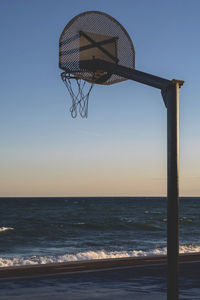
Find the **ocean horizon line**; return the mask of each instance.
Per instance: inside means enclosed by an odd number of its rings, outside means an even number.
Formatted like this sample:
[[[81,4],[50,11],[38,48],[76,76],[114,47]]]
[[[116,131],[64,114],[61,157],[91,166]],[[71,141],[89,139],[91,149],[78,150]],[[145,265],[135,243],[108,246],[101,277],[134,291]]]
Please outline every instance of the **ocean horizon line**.
[[[106,199],[112,198],[110,199],[116,198],[117,200],[117,198],[121,199],[122,198],[131,199],[131,198],[135,199],[139,198],[150,199],[156,199],[160,198],[167,199],[167,196],[125,196],[121,195],[123,196],[0,196],[0,200],[3,199],[56,199],[61,198],[59,199],[64,199],[68,198],[69,199],[73,198],[74,199],[78,199],[83,198],[81,199],[88,198],[86,199],[91,198],[93,199],[98,198],[108,198]],[[196,199],[200,199],[200,195],[198,196],[179,196],[179,199],[185,199],[189,198]]]

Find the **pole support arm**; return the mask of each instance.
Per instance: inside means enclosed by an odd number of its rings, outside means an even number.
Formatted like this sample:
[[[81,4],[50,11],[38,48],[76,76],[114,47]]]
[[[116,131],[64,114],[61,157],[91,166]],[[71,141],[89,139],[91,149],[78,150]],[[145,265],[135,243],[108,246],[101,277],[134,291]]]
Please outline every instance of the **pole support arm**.
[[[120,65],[103,60],[97,59],[92,59],[94,60],[89,60],[81,61],[79,62],[81,69],[83,69],[95,72],[97,70],[102,70],[107,72],[111,74],[115,74],[124,78],[138,82],[161,90],[162,95],[166,108],[167,106],[167,102],[165,98],[165,93],[170,87],[175,85],[178,83],[180,88],[183,85],[184,81],[175,79],[170,80],[163,78],[147,73]]]

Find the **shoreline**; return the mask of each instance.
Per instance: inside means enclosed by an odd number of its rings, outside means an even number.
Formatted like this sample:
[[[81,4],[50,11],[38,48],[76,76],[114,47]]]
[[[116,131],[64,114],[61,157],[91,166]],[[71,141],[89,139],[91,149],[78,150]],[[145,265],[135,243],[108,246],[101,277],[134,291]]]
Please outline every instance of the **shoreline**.
[[[154,265],[167,267],[167,256],[146,256],[142,257],[115,258],[103,259],[89,260],[66,262],[62,263],[50,264],[25,265],[21,266],[0,267],[0,280],[6,279],[19,278],[23,277],[24,278],[38,277],[49,276],[63,276],[69,274],[81,273],[86,272],[92,272],[110,270],[128,268],[136,268],[141,267],[145,268],[150,267]],[[179,255],[179,259],[180,265],[187,263],[191,263],[200,262],[200,253],[192,253],[190,254],[183,254]]]

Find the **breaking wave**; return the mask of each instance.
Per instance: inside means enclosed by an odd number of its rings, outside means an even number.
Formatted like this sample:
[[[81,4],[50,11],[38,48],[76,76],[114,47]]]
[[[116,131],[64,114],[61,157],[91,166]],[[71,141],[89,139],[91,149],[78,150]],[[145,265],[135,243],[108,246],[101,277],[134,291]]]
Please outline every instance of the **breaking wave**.
[[[167,251],[166,247],[161,248],[157,248],[147,251],[142,250],[122,251],[107,251],[103,250],[97,251],[91,251],[81,252],[74,254],[66,254],[58,256],[36,256],[16,257],[10,258],[4,257],[0,257],[0,267],[18,266],[25,265],[47,264],[56,263],[62,263],[72,261],[94,260],[99,259],[119,258],[138,257],[149,256],[162,255],[166,255]],[[189,253],[200,253],[200,244],[190,244],[188,245],[180,245],[179,250],[180,254]]]
[[[14,230],[14,228],[10,227],[0,227],[0,232],[2,232],[10,230]]]

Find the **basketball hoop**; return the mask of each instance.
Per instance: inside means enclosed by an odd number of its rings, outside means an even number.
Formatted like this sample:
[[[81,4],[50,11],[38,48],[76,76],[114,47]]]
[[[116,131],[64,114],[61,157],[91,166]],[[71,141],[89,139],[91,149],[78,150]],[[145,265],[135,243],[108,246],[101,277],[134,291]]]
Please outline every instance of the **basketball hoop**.
[[[76,118],[77,116],[78,111],[82,118],[87,118],[88,114],[88,102],[90,93],[94,85],[94,83],[86,83],[86,81],[74,75],[65,72],[61,72],[61,77],[63,81],[67,88],[72,100],[72,105],[70,109],[71,114],[72,118]]]
[[[76,118],[78,112],[83,118],[88,116],[88,102],[89,96],[94,84],[109,85],[126,80],[128,78],[115,74],[113,69],[107,70],[100,64],[96,65],[97,61],[101,61],[105,63],[127,67],[134,69],[135,65],[135,51],[131,40],[127,32],[120,23],[110,16],[102,12],[94,11],[91,11],[82,13],[73,18],[65,27],[60,37],[59,44],[59,67],[65,72],[61,73],[61,77],[67,88],[72,99],[72,105],[70,111],[73,118]]]
[[[90,11],[78,15],[71,20],[64,29],[59,40],[59,67],[64,71],[61,75],[73,99],[73,104],[71,109],[72,117],[76,117],[78,108],[81,116],[87,117],[88,102],[88,98],[94,83],[105,85],[109,85],[129,79],[161,90],[162,95],[167,111],[167,152],[168,158],[167,171],[167,196],[168,200],[167,223],[167,254],[168,276],[167,299],[178,299],[179,248],[178,222],[179,218],[178,213],[179,189],[179,95],[179,88],[183,85],[184,81],[180,80],[169,80],[147,73],[135,70],[135,51],[131,40],[127,32],[120,23],[110,16],[104,13],[95,11]],[[81,80],[87,81],[91,85],[87,93],[84,95],[83,90],[85,83],[81,86]],[[74,78],[78,88],[77,94],[74,94],[71,85],[71,78]]]

